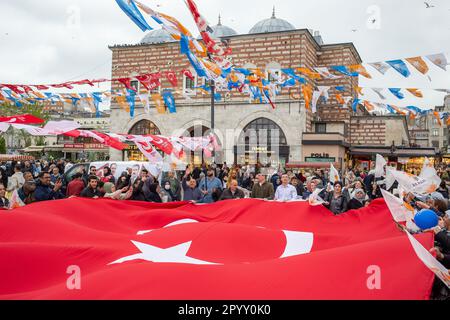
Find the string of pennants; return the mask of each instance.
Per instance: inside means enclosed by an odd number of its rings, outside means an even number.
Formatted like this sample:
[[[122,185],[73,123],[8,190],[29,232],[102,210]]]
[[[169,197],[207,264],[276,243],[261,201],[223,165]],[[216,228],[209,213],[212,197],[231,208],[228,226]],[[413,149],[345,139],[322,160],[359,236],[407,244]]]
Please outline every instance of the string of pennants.
[[[193,0],[184,1],[193,17],[204,43],[199,42],[176,18],[156,11],[134,0],[116,0],[117,4],[142,31],[153,30],[144,18],[142,11],[150,16],[159,26],[170,34],[172,38],[180,43],[180,52],[186,56],[198,76],[207,80],[213,80],[218,91],[214,97],[217,102],[222,99],[221,91],[226,92],[236,91],[249,96],[251,101],[269,104],[274,108],[276,96],[285,88],[299,88],[305,102],[305,107],[315,113],[320,99],[328,100],[331,87],[325,86],[313,86],[314,81],[326,79],[331,80],[346,77],[358,77],[373,78],[367,68],[361,64],[355,65],[309,68],[303,67],[295,69],[289,68],[278,70],[268,70],[268,73],[259,69],[250,69],[238,67],[231,63],[229,56],[232,52],[232,48],[224,47],[213,39],[213,30],[207,21],[200,13]],[[181,93],[172,89],[164,89],[162,93],[150,93],[161,86],[161,78],[165,77],[175,89],[178,84],[177,74],[172,71],[140,74],[139,76],[109,80],[105,79],[72,81],[58,84],[44,85],[22,85],[0,84],[0,100],[11,102],[20,107],[22,103],[33,103],[45,101],[64,101],[75,105],[81,101],[86,102],[91,110],[99,116],[99,104],[112,98],[133,117],[137,98],[148,113],[151,100],[159,113],[165,113],[167,109],[171,113],[177,112],[173,93]],[[446,72],[448,63],[445,53],[428,55],[366,64],[384,76],[391,68],[406,78],[411,75],[411,70],[415,69],[423,75],[427,75],[432,64]],[[119,81],[126,90],[88,93],[59,94],[39,91],[53,88],[63,88],[72,89],[76,86],[85,85],[93,86],[96,84],[110,81]],[[336,86],[335,99],[345,107],[353,100],[353,106],[361,101],[356,97],[343,96],[350,89],[351,95],[354,91],[363,96],[362,87],[351,88]],[[405,97],[402,88],[385,88],[399,100]],[[406,88],[405,90],[416,97],[421,98],[424,94],[417,88]],[[211,92],[209,84],[193,87],[203,93]],[[195,75],[189,70],[182,70],[181,74],[195,81]],[[133,84],[136,80],[148,91],[140,93]],[[372,88],[380,97],[384,97],[383,88]],[[183,90],[182,96],[189,100],[189,95]],[[448,93],[449,89],[437,89]],[[300,95],[294,97],[300,99]]]
[[[126,142],[133,142],[145,156],[153,163],[159,163],[163,162],[163,158],[159,150],[163,153],[171,157],[182,161],[186,156],[186,150],[195,152],[200,151],[204,152],[207,157],[211,156],[213,151],[220,151],[221,149],[216,137],[213,133],[203,137],[190,137],[176,136],[168,137],[160,135],[138,135],[107,133],[103,133],[92,130],[79,130],[80,126],[77,122],[65,120],[59,121],[49,121],[42,127],[33,126],[30,124],[42,124],[44,120],[28,115],[18,115],[0,119],[0,132],[4,132],[8,130],[10,126],[23,130],[34,136],[49,136],[62,135],[75,138],[82,137],[92,138],[102,144],[118,150],[123,150],[127,148]]]

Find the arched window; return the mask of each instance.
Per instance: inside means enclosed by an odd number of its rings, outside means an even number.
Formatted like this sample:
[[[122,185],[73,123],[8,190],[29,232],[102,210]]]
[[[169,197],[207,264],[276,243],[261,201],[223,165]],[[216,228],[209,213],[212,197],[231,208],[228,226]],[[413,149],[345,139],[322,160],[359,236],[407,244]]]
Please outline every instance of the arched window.
[[[146,120],[141,120],[134,125],[129,131],[129,134],[134,135],[160,135],[161,133],[159,129],[152,121]],[[127,150],[126,149],[128,161],[148,161],[148,159],[142,154],[134,143],[130,143]]]
[[[238,145],[235,151],[235,162],[242,164],[256,164],[258,163],[263,165],[270,164],[272,165],[285,164],[289,158],[289,148],[286,137],[282,129],[272,120],[265,118],[258,118],[247,125],[240,134],[238,141]]]
[[[150,135],[148,134],[155,135],[159,135],[161,134],[159,129],[152,121],[146,120],[142,120],[138,122],[130,129],[129,134],[136,135]]]
[[[273,121],[269,119],[265,118],[258,118],[247,125],[243,130],[239,138],[239,144],[249,144],[250,142],[253,144],[263,144],[272,145],[287,146],[287,140],[285,135],[282,129]]]

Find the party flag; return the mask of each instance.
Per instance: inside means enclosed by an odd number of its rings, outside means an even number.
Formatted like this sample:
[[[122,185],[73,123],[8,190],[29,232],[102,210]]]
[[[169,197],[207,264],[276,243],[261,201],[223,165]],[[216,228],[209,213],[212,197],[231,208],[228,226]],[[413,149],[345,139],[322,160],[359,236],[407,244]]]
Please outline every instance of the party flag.
[[[338,103],[342,105],[346,104],[345,103],[345,102],[341,94],[335,94],[335,97]]]
[[[164,90],[163,95],[164,102],[168,109],[170,113],[176,113],[176,108],[174,96],[173,97],[172,91],[168,90]]]
[[[147,91],[146,93],[139,94],[139,97],[141,102],[144,107],[144,112],[147,114],[151,113],[150,112],[150,95]]]
[[[437,123],[440,125],[438,126],[442,126],[442,123],[441,118],[439,112],[435,112],[437,111],[433,112],[433,114],[437,120]]]
[[[166,113],[166,109],[164,105],[164,102],[162,96],[158,93],[154,94],[153,93],[151,97],[153,101],[155,103],[155,107],[157,111],[160,114],[162,114]]]
[[[378,71],[383,75],[390,69],[389,65],[383,62],[377,62],[375,63],[369,63],[369,65],[376,69]]]
[[[361,64],[357,65],[352,65],[347,68],[352,72],[355,72],[365,77],[365,78],[372,79],[372,76],[368,73],[367,69],[362,65]]]
[[[94,92],[93,94],[92,92],[93,101],[95,106],[96,116],[97,118],[100,117],[100,112],[99,107],[100,103],[102,103],[103,102],[102,97],[102,93],[100,92]]]
[[[407,66],[403,60],[391,60],[385,62],[388,64],[398,72],[405,77],[409,77],[411,73],[410,72]]]
[[[404,99],[405,97],[403,93],[401,93],[401,89],[399,88],[388,88],[389,91],[399,99]]]
[[[153,30],[147,23],[133,0],[116,0],[116,2],[119,6],[126,14],[142,31]]]
[[[352,105],[353,112],[355,112],[356,114],[357,110],[357,106],[360,104],[361,100],[356,98],[355,98]]]
[[[406,58],[405,60],[410,63],[413,67],[424,75],[428,73],[429,69],[428,65],[426,63],[423,59],[422,57],[414,57],[410,58]]]
[[[335,183],[340,181],[340,178],[339,173],[332,163],[330,163],[329,180],[331,184],[332,182],[333,186]]]
[[[305,103],[305,107],[308,111],[310,108],[313,92],[311,85],[307,85],[309,84],[305,85],[301,85],[301,92],[302,92]]]
[[[321,79],[321,75],[319,73],[315,72],[314,72],[308,68],[304,67],[299,67],[301,68],[297,68],[297,72],[298,71],[305,75],[309,78],[314,80],[318,80]]]
[[[445,71],[447,70],[447,67],[448,63],[447,58],[445,54],[441,53],[442,54],[438,54],[430,55],[426,56],[431,62],[437,66]]]
[[[353,72],[350,70],[345,66],[332,66],[331,68],[336,71],[348,76],[354,77],[358,77],[359,74],[357,72]]]
[[[419,98],[423,98],[423,94],[422,93],[419,89],[411,88],[407,88],[406,90],[415,96]]]
[[[370,112],[374,111],[375,109],[375,108],[371,103],[367,101],[363,101],[363,104],[367,111]]]
[[[135,110],[135,103],[136,91],[128,89],[127,88],[126,99],[130,107],[130,117],[133,118],[134,118]]]
[[[383,89],[381,88],[372,88],[372,92],[373,91],[381,98],[379,99],[386,100],[386,98],[382,93]]]

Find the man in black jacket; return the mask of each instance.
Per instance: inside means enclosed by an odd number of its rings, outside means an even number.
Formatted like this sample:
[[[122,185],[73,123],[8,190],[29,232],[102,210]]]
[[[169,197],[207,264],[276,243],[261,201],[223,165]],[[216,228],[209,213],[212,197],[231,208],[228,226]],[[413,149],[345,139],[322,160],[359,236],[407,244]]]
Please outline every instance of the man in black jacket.
[[[36,185],[36,189],[34,195],[36,201],[45,201],[62,199],[66,196],[61,192],[62,184],[62,180],[60,179],[56,180],[54,187],[52,189],[51,182],[51,175],[47,172],[41,172],[38,177],[38,180]]]
[[[88,186],[82,191],[80,195],[81,197],[90,198],[94,198],[94,199],[98,198],[103,197],[104,193],[98,188],[98,178],[95,176],[91,175],[88,179]]]

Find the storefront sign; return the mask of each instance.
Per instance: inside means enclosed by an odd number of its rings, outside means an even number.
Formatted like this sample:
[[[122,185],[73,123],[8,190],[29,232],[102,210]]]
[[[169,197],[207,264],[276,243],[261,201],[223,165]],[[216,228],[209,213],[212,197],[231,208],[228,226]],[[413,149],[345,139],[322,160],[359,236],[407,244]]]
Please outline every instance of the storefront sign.
[[[90,149],[109,149],[107,148],[109,147],[102,144],[89,143],[85,144],[80,143],[82,144],[64,144],[64,148],[67,149],[83,149],[81,150]]]
[[[311,156],[311,158],[321,158],[323,159],[330,158],[329,154],[325,153],[312,153]]]
[[[276,152],[272,150],[270,150],[269,152],[268,147],[251,147],[251,149],[246,153],[255,154],[261,153],[264,154],[273,154]]]
[[[321,162],[332,163],[336,162],[336,158],[324,157],[319,158],[317,157],[305,157],[305,162]]]

